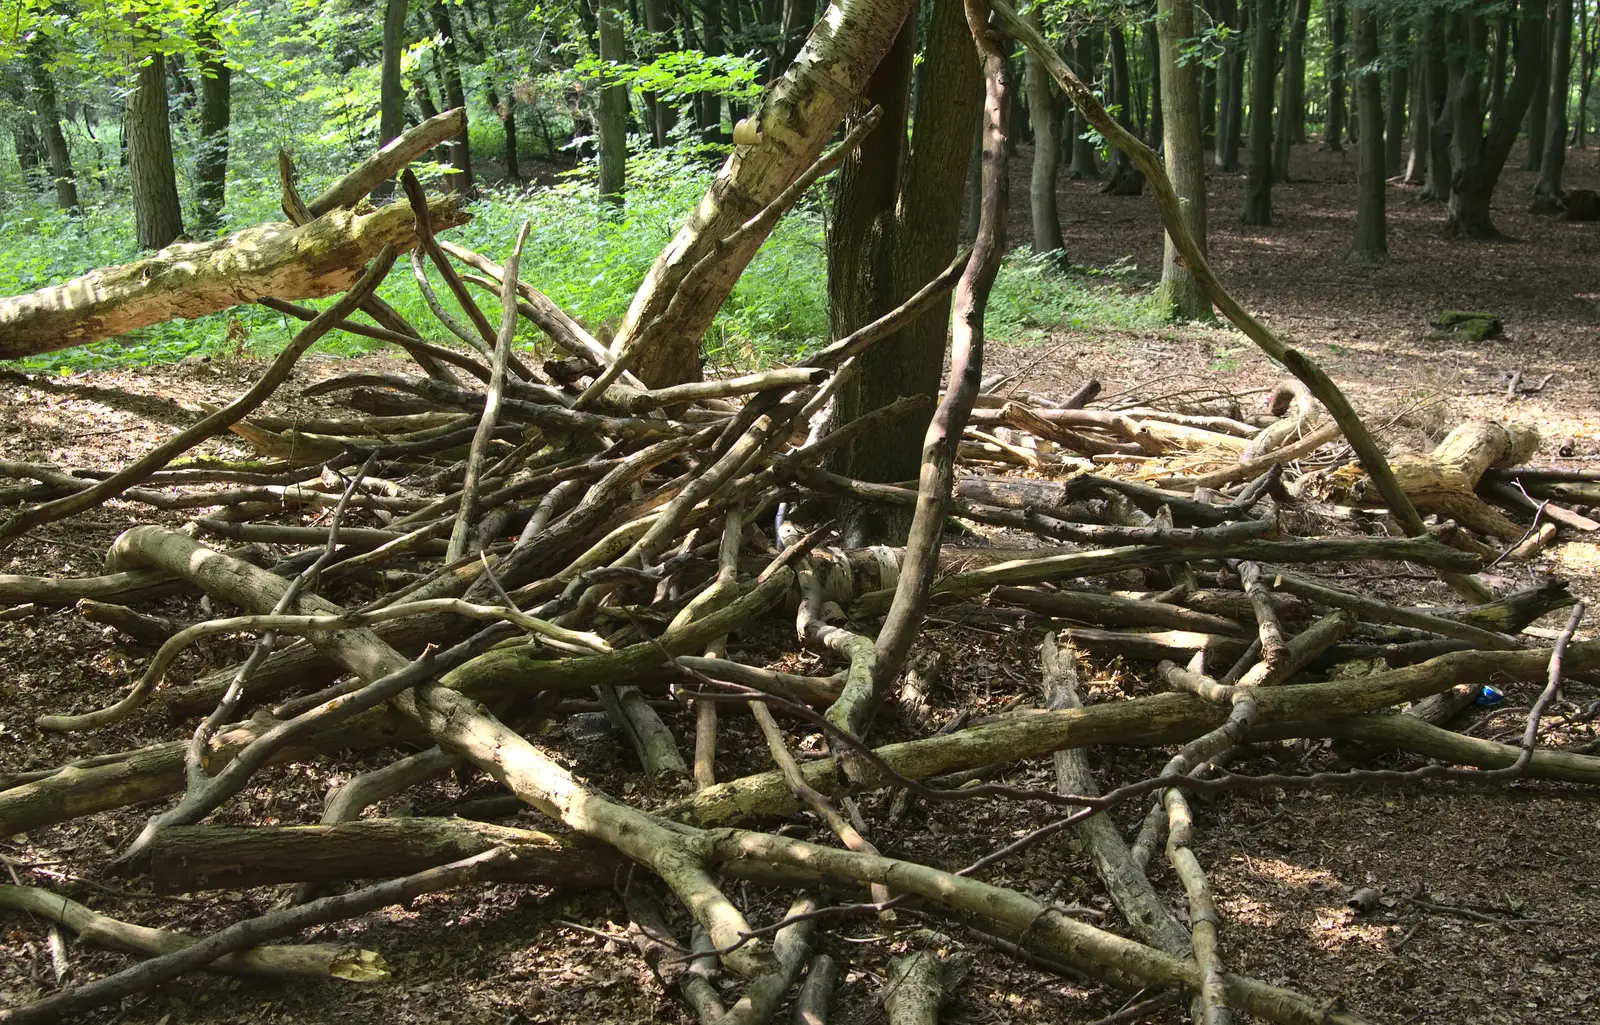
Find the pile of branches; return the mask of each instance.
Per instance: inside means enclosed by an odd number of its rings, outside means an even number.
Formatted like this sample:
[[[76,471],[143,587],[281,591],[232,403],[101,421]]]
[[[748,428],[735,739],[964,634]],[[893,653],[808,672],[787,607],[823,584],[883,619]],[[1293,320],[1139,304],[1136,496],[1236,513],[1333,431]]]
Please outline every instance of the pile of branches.
[[[200,938],[122,923],[40,889],[0,886],[0,901],[148,959],[0,1014],[4,1022],[52,1021],[203,967],[283,978],[382,978],[376,951],[266,942],[436,890],[486,881],[621,890],[639,953],[705,1022],[765,1022],[794,997],[810,1021],[824,1020],[837,965],[810,950],[817,928],[896,907],[966,926],[972,936],[1043,966],[1148,995],[1179,994],[1206,1023],[1240,1012],[1277,1023],[1363,1022],[1336,1002],[1227,971],[1219,914],[1194,844],[1190,792],[1428,779],[1600,781],[1600,759],[1538,747],[1538,724],[1568,674],[1600,670],[1600,643],[1569,643],[1581,606],[1549,647],[1523,630],[1573,599],[1556,583],[1485,600],[1479,494],[1539,496],[1540,475],[1522,471],[1526,494],[1490,465],[1526,458],[1527,433],[1486,422],[1466,423],[1433,453],[1389,464],[1322,372],[1266,334],[1298,379],[1261,415],[1203,404],[1088,409],[1095,387],[1055,400],[982,380],[982,306],[999,261],[1004,220],[1001,59],[987,33],[976,33],[988,84],[982,221],[977,246],[899,308],[792,368],[655,389],[517,273],[526,227],[503,264],[432,235],[427,198],[409,176],[416,283],[455,347],[435,345],[372,295],[398,257],[386,244],[345,294],[321,313],[273,301],[308,324],[249,391],[119,471],[7,463],[10,539],[113,500],[206,512],[183,529],[138,525],[115,540],[103,575],[68,579],[0,577],[0,602],[78,608],[160,648],[121,701],[43,716],[40,729],[86,733],[135,717],[203,717],[190,737],[0,779],[0,836],[139,804],[163,804],[109,870],[149,874],[167,892],[293,883],[288,905]],[[956,608],[1050,625],[1036,707],[874,747],[873,716],[892,701],[926,724],[927,689],[904,668],[928,616]],[[826,414],[855,357],[955,289],[953,371],[931,419],[921,481],[898,487],[829,473],[827,454],[930,403],[908,398],[843,424]],[[965,866],[939,867],[880,855],[852,796],[889,787],[921,801],[1031,801],[1054,811],[1047,824]],[[204,821],[272,764],[379,748],[397,758],[336,788],[318,825],[223,825]],[[688,797],[620,799],[576,778],[536,724],[590,699],[600,702],[646,775],[693,779]],[[1068,829],[1082,839],[1127,929],[1114,933],[982,876],[987,870]],[[350,409],[338,419],[292,420],[256,415],[310,345],[334,329],[395,342],[416,358],[418,374],[349,373],[302,389]],[[542,832],[459,817],[361,818],[366,809],[463,764],[482,771],[551,824]],[[1230,774],[1234,750],[1252,741],[1329,737],[1428,757],[1425,768],[1295,776]],[[1458,608],[1403,608],[1314,577],[1308,566],[1351,561],[1404,563],[1434,570],[1475,601]],[[1547,682],[1519,746],[1468,738],[1442,726],[1488,679]],[[929,1020],[960,973],[932,950],[895,960],[885,992],[890,1021]],[[767,630],[779,618],[837,671],[802,676],[730,658],[729,637]],[[1078,685],[1078,652],[1145,665],[1167,693],[1085,705]],[[834,548],[837,511],[855,502],[900,506],[912,513],[905,547]],[[1103,792],[1084,754],[1098,744],[1173,748],[1160,774]],[[717,758],[720,715],[753,716],[774,769],[728,779]],[[176,656],[202,637],[254,636],[243,664],[185,683],[167,678]],[[229,429],[278,462],[267,469],[169,463]],[[787,915],[753,923],[724,892],[737,879],[794,891]],[[171,593],[199,593],[239,614],[182,623],[134,607]],[[1036,791],[981,780],[994,766],[1053,757],[1058,786]],[[1148,880],[1147,864],[1163,848],[1188,903],[1181,920]],[[947,518],[1007,532],[1009,547],[944,544]],[[512,345],[524,318],[565,355],[533,363]],[[1102,812],[1136,800],[1151,808],[1131,842]],[[760,827],[808,811],[822,834],[810,841]],[[871,125],[847,137],[783,197],[787,205]],[[1225,312],[1238,309],[1196,255],[1191,263]],[[795,731],[823,734],[827,757],[800,757]],[[317,526],[284,524],[283,509],[326,508]],[[504,317],[492,324],[470,287],[496,292]],[[662,720],[663,699],[695,723],[692,738]],[[311,216],[285,175],[285,209],[298,224]],[[1347,528],[1361,514],[1400,536],[1363,536]],[[666,900],[678,901],[694,932],[673,932]],[[1328,671],[1357,659],[1383,661],[1360,676]],[[1157,200],[1171,189],[1149,156]],[[460,313],[433,292],[429,263]],[[717,972],[739,983],[728,1005]],[[1376,495],[1383,511],[1350,512]],[[1533,496],[1543,522],[1556,504]]]

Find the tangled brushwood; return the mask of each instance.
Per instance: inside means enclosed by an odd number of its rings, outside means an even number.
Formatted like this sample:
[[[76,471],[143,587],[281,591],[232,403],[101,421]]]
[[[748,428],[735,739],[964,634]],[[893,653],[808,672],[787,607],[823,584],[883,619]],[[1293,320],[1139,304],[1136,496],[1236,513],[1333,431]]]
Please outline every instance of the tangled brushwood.
[[[407,176],[409,223],[393,207],[365,217],[412,227],[357,254],[343,296],[322,312],[269,300],[307,325],[248,391],[119,471],[6,462],[9,543],[111,500],[206,512],[183,530],[138,525],[118,538],[99,577],[0,577],[4,605],[68,606],[160,647],[120,701],[45,715],[40,728],[85,734],[135,716],[202,717],[191,737],[0,779],[0,836],[153,801],[159,809],[109,870],[150,874],[165,891],[292,884],[285,906],[200,938],[137,927],[32,887],[0,886],[0,902],[148,959],[0,1013],[3,1022],[50,1022],[204,967],[282,978],[382,979],[378,951],[267,942],[433,891],[486,881],[620,890],[640,955],[704,1022],[766,1022],[793,996],[808,1021],[824,1021],[837,964],[810,951],[813,934],[846,916],[903,913],[957,924],[1000,950],[1132,992],[1190,1000],[1196,1021],[1363,1022],[1338,1002],[1228,971],[1227,934],[1195,845],[1191,792],[1447,780],[1600,782],[1600,758],[1540,748],[1539,725],[1567,674],[1600,672],[1600,643],[1570,643],[1582,606],[1547,646],[1524,628],[1574,601],[1558,583],[1492,596],[1473,574],[1491,560],[1526,558],[1565,528],[1598,526],[1556,502],[1596,487],[1578,475],[1516,469],[1538,441],[1529,431],[1478,420],[1459,425],[1432,453],[1389,461],[1330,379],[1237,306],[1174,217],[1173,237],[1217,306],[1295,375],[1262,415],[1219,401],[1092,404],[1097,384],[1060,398],[1019,392],[982,373],[983,305],[1003,251],[1003,63],[987,31],[976,32],[988,86],[981,225],[976,246],[900,307],[792,368],[651,389],[628,370],[636,350],[611,351],[517,274],[526,228],[502,265],[433,235],[457,215]],[[929,415],[930,400],[910,397],[843,424],[826,415],[856,356],[955,291],[950,383],[932,411],[920,482],[875,484],[830,473],[827,454],[900,418]],[[929,615],[1050,623],[1033,705],[928,734],[924,671],[907,668]],[[961,867],[884,857],[852,796],[887,788],[905,801],[1033,803],[1053,810],[1047,824]],[[375,748],[396,759],[332,791],[317,826],[207,824],[265,766]],[[257,414],[313,342],[340,329],[404,347],[421,373],[350,373],[303,389],[349,407],[341,419],[283,420]],[[1086,848],[1123,921],[1102,929],[984,875],[1066,830]],[[597,698],[643,774],[683,785],[642,787],[626,801],[581,781],[535,725]],[[364,810],[464,764],[549,819],[548,833],[461,817],[362,818]],[[1248,777],[1226,769],[1242,744],[1333,737],[1433,759],[1421,769]],[[1451,608],[1399,607],[1319,578],[1308,567],[1349,561],[1404,563],[1436,572],[1471,603]],[[1490,680],[1547,681],[1519,746],[1468,738],[1443,726]],[[308,206],[285,171],[285,210],[298,232],[326,222],[452,126],[429,123]],[[960,973],[932,950],[895,960],[884,1000],[892,1022],[928,1021]],[[801,675],[730,658],[729,640],[778,620],[838,671]],[[373,295],[405,246],[420,290],[457,347],[435,346]],[[905,547],[835,548],[838,509],[866,502],[911,512]],[[1170,689],[1153,697],[1085,704],[1078,656],[1139,666]],[[1059,61],[1050,68],[1090,120],[1139,164],[1165,214],[1177,207],[1158,160],[1117,126]],[[1103,791],[1084,753],[1102,744],[1173,748],[1159,775]],[[775,768],[731,779],[718,765],[719,716],[753,716]],[[169,677],[176,656],[203,637],[254,636],[243,664],[194,681]],[[758,235],[873,125],[868,117],[747,224]],[[168,465],[228,430],[257,447],[270,466]],[[239,614],[185,623],[139,611],[141,600],[190,592]],[[726,889],[741,879],[794,893],[787,915],[751,922]],[[1058,785],[1045,791],[988,782],[994,766],[1052,757]],[[875,747],[873,717],[895,701],[924,736]],[[1009,547],[944,543],[950,518],[1005,532]],[[532,363],[512,346],[524,318],[566,356]],[[1176,915],[1146,873],[1163,848],[1188,910]],[[688,291],[741,239],[718,239],[680,281]],[[1132,841],[1102,812],[1131,802],[1150,809]],[[497,326],[479,310],[468,285],[496,292],[505,315]],[[813,840],[764,827],[808,812]],[[431,289],[429,263],[467,318],[462,323]],[[273,522],[306,507],[328,510],[317,526]],[[662,720],[664,702],[694,724],[692,739]],[[1515,524],[1490,501],[1535,515],[1532,528]],[[794,731],[821,735],[823,750],[798,751]],[[1026,43],[1029,32],[998,2],[999,17]],[[1119,591],[1131,573],[1156,585]],[[731,1005],[715,975],[737,981]]]

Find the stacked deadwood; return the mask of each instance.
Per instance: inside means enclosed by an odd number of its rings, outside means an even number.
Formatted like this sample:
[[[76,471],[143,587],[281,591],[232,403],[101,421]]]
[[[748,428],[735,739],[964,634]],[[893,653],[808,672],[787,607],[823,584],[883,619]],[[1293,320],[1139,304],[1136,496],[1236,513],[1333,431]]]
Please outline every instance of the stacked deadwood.
[[[434,890],[482,881],[622,889],[639,952],[706,1022],[770,1021],[797,982],[806,1013],[824,1012],[836,966],[810,949],[831,918],[904,906],[1016,955],[1122,987],[1183,993],[1208,1023],[1237,1011],[1276,1022],[1362,1022],[1357,1012],[1227,971],[1226,933],[1194,844],[1189,790],[1330,784],[1338,779],[1231,776],[1224,765],[1246,741],[1335,736],[1437,760],[1421,771],[1372,775],[1390,782],[1448,775],[1600,782],[1600,759],[1534,748],[1537,724],[1562,673],[1600,670],[1600,643],[1539,647],[1523,629],[1572,600],[1557,583],[1463,608],[1401,608],[1318,578],[1314,566],[1399,561],[1454,575],[1478,570],[1483,556],[1443,542],[1467,536],[1441,522],[1434,536],[1361,536],[1328,496],[1307,491],[1339,457],[1340,428],[1314,424],[1313,404],[1294,394],[1261,420],[1227,407],[1088,409],[1092,388],[1058,401],[979,385],[983,280],[999,253],[982,247],[899,309],[793,368],[652,390],[517,272],[522,238],[503,264],[433,237],[425,197],[408,181],[418,236],[413,275],[456,347],[437,346],[371,297],[395,256],[385,248],[345,296],[322,314],[274,303],[310,323],[254,388],[120,472],[9,463],[7,538],[110,501],[203,511],[183,530],[141,525],[117,538],[102,576],[73,579],[0,577],[4,605],[65,606],[162,646],[121,700],[44,716],[41,730],[90,732],[127,719],[199,718],[193,737],[0,779],[0,836],[146,802],[163,805],[116,864],[175,891],[296,883],[290,906],[201,939],[137,928],[23,887],[0,888],[0,902],[152,958],[124,972],[1,1014],[3,1021],[45,1021],[203,966],[283,977],[381,978],[377,953],[262,942]],[[828,452],[928,405],[909,399],[840,425],[824,415],[853,358],[951,289],[959,271],[954,388],[939,406],[921,487],[865,483],[828,472]],[[914,739],[872,747],[869,733],[925,618],[961,611],[1055,627],[1043,646],[1042,706],[930,735],[923,687],[904,689]],[[881,856],[851,796],[889,786],[926,801],[1017,800],[1059,810],[1036,831],[957,871]],[[693,793],[674,801],[619,800],[578,780],[535,727],[570,701],[599,700],[649,775],[693,775]],[[331,792],[320,825],[203,825],[265,766],[378,748],[395,759]],[[1066,828],[1081,836],[1132,937],[1090,926],[979,874]],[[310,344],[332,329],[401,343],[424,373],[348,374],[301,390],[335,399],[351,412],[315,421],[254,416]],[[466,762],[551,820],[545,833],[462,818],[362,818],[364,810]],[[1521,748],[1466,738],[1439,725],[1488,678],[1550,682]],[[891,966],[890,1020],[927,1020],[959,981],[960,961],[925,950]],[[918,509],[909,549],[827,547],[837,502],[894,502]],[[756,634],[777,619],[834,665],[832,676],[800,676],[730,658],[729,636]],[[1151,697],[1084,706],[1074,650],[1145,667],[1171,689]],[[730,779],[716,756],[719,708],[752,714],[776,768]],[[1082,752],[1099,744],[1174,748],[1161,775],[1114,787],[1093,777]],[[194,681],[168,677],[177,653],[218,633],[260,638],[245,663]],[[165,468],[177,456],[229,429],[275,460],[270,466]],[[1059,786],[1046,792],[959,782],[999,765],[1052,756]],[[755,924],[723,893],[728,879],[795,890],[788,915]],[[1509,454],[1456,459],[1457,443],[1425,472],[1393,476],[1462,491]],[[143,600],[194,592],[241,614],[190,624],[140,611]],[[1146,873],[1161,836],[1189,913],[1176,917]],[[939,546],[945,514],[1004,534],[1005,546]],[[1152,804],[1131,842],[1100,812],[1133,800]],[[565,354],[543,361],[512,345],[522,317]],[[759,829],[800,810],[816,816],[816,843]],[[822,730],[830,757],[799,760],[791,733]],[[694,720],[692,750],[660,713],[662,694]],[[998,61],[988,51],[991,142],[998,138]],[[501,296],[499,325],[480,311],[469,285]],[[317,526],[284,524],[283,510],[326,509]],[[721,971],[743,984],[731,1007],[711,977]],[[286,189],[286,213],[298,224],[314,214]],[[462,315],[432,291],[430,263]],[[338,885],[389,879],[321,897]],[[360,308],[383,327],[348,320]]]

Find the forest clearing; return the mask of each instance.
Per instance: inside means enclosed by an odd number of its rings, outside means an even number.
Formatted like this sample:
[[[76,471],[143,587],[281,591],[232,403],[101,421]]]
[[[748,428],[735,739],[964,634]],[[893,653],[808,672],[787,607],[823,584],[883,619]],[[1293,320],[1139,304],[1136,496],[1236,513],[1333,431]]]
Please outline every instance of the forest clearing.
[[[389,0],[385,25],[366,24],[369,122],[267,161],[270,107],[208,123],[202,86],[184,108],[186,61],[268,75],[250,41],[293,21],[274,9],[259,26],[174,7],[158,60],[134,48],[119,126],[128,160],[79,177],[92,132],[50,112],[98,96],[82,61],[110,38],[27,3],[0,58],[9,127],[0,304],[0,738],[0,1021],[305,1022],[1291,1023],[1600,1021],[1593,932],[1600,909],[1600,644],[1585,613],[1600,597],[1599,287],[1594,278],[1600,168],[1585,127],[1596,38],[1586,0],[1441,12],[1330,1],[1014,11],[998,0],[759,5],[577,4],[566,15]],[[152,200],[139,108],[158,84],[192,180]],[[503,69],[542,17],[579,35],[561,95]],[[228,198],[202,173],[220,132]]]

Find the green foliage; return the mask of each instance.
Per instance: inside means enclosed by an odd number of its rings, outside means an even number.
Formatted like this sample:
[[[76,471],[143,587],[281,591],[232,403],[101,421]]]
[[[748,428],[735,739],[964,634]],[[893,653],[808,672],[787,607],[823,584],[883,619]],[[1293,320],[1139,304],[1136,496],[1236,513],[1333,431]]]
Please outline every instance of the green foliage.
[[[640,147],[629,163],[629,200],[621,209],[598,200],[592,169],[573,171],[553,187],[526,192],[491,190],[471,208],[475,219],[450,236],[500,262],[524,219],[533,225],[522,263],[522,275],[603,338],[609,338],[624,316],[641,279],[708,187],[726,148],[687,144],[659,151]],[[796,361],[828,341],[824,211],[810,196],[779,223],[724,305],[704,340],[708,366],[741,368]],[[987,322],[991,338],[1026,342],[1059,327],[1148,327],[1159,323],[1145,280],[1128,281],[1128,268],[1059,270],[1051,256],[1035,257],[1020,251],[1007,258],[990,300]],[[80,274],[87,268],[136,259],[126,226],[132,215],[121,203],[91,206],[82,220],[72,220],[40,201],[0,218],[0,294],[15,294]],[[150,326],[126,338],[23,360],[27,369],[69,371],[178,360],[195,355],[277,351],[293,336],[300,323],[249,305],[194,320]],[[429,312],[403,260],[380,293],[433,342],[455,344]],[[236,223],[273,219],[266,178],[230,195],[230,212]],[[318,344],[324,353],[353,354],[378,346],[356,337],[337,334]],[[485,290],[473,292],[493,324],[499,320],[498,301]],[[536,332],[525,326],[522,344],[544,346]],[[448,308],[454,303],[430,270],[431,279]]]

